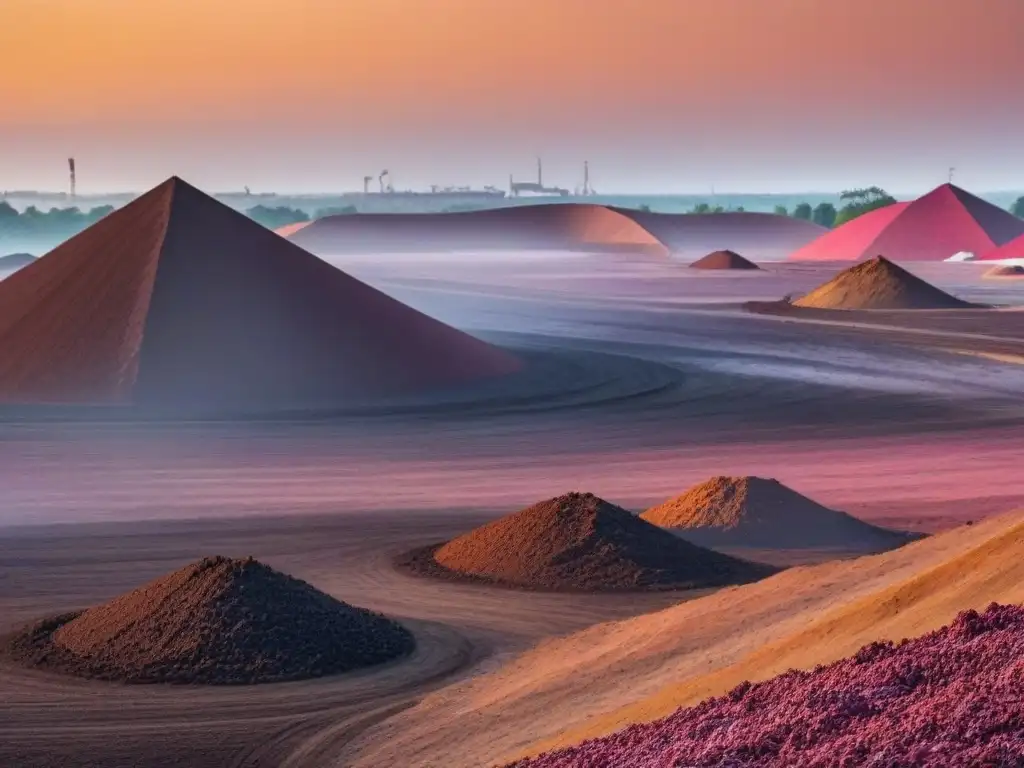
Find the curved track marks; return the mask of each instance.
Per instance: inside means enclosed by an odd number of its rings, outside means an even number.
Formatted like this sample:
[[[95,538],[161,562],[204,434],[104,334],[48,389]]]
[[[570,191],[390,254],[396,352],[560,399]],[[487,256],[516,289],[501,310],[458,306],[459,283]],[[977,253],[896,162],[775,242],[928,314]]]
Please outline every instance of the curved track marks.
[[[676,602],[682,595],[538,595],[477,587],[457,587],[404,576],[390,568],[396,550],[459,533],[489,517],[470,513],[420,516],[382,514],[258,522],[249,520],[16,530],[0,540],[0,563],[8,577],[0,580],[0,603],[5,631],[32,618],[76,604],[93,604],[205,552],[250,553],[347,601],[391,614],[415,631],[419,648],[410,658],[353,674],[284,684],[229,687],[122,685],[80,680],[0,664],[0,764],[33,766],[187,766],[198,768],[328,765],[355,735],[411,705],[429,691],[494,664],[545,636],[573,631],[599,621],[632,615]]]
[[[1011,508],[1022,501],[1018,469],[1024,368],[949,354],[919,334],[801,325],[683,306],[692,301],[774,298],[821,277],[810,268],[774,271],[756,280],[680,279],[673,265],[580,258],[558,262],[421,268],[436,278],[429,286],[402,284],[400,297],[452,324],[528,349],[534,363],[520,378],[381,413],[251,424],[109,425],[7,424],[0,445],[0,524],[123,521],[0,531],[0,633],[36,618],[100,602],[204,555],[254,556],[348,602],[388,613],[414,628],[421,645],[412,658],[352,676],[248,688],[140,687],[88,682],[0,666],[0,765],[59,768],[313,768],[356,763],[394,768],[410,753],[387,733],[408,720],[403,711],[434,690],[495,667],[546,638],[664,607],[688,595],[551,595],[434,582],[396,574],[390,563],[396,553],[442,540],[527,504],[576,488],[640,510],[716,473],[774,476],[825,504],[892,526],[942,527],[951,521]],[[481,725],[457,699],[440,752]],[[377,272],[413,269],[375,264]]]

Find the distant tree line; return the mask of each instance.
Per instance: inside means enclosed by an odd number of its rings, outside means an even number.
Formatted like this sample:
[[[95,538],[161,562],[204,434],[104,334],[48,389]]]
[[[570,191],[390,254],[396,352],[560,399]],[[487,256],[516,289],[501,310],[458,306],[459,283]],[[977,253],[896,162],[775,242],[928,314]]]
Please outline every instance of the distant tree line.
[[[43,239],[59,242],[76,234],[112,212],[115,207],[108,205],[96,207],[84,211],[76,207],[59,209],[54,207],[45,212],[32,205],[20,212],[4,200],[0,200],[0,238]],[[832,203],[824,202],[812,207],[810,203],[800,202],[790,211],[783,205],[775,206],[775,213],[813,222],[827,228],[837,227],[861,215],[896,202],[894,198],[878,186],[843,191],[840,196],[841,205],[838,209]],[[275,207],[258,205],[245,211],[246,216],[266,227],[272,229],[335,215],[348,215],[358,213],[354,205],[318,209],[311,215],[300,209],[283,206]],[[724,213],[730,211],[743,212],[743,206],[730,209],[704,202],[694,206],[689,212],[695,214]],[[1013,215],[1024,219],[1024,196],[1016,199],[1008,209]],[[642,205],[639,210],[650,212],[650,206]],[[455,205],[451,210],[466,210]]]
[[[4,200],[0,200],[0,239],[17,240],[24,242],[37,241],[51,243],[60,242],[77,234],[115,210],[113,206],[108,205],[82,210],[77,207],[61,208],[54,207],[45,212],[32,205],[20,212]],[[312,217],[300,209],[259,205],[244,211],[248,217],[264,226],[273,229],[330,215],[351,214],[357,212],[354,206],[319,209]]]
[[[893,204],[897,201],[884,190],[876,186],[872,187],[846,190],[840,194],[841,207],[837,209],[832,203],[824,202],[812,207],[808,202],[803,202],[794,207],[791,213],[783,206],[776,206],[775,213],[779,215],[788,215],[794,218],[810,221],[827,228],[837,227],[873,210]]]
[[[61,209],[53,208],[44,212],[32,205],[20,212],[5,201],[0,200],[0,237],[30,240],[42,238],[56,238],[65,239],[70,237],[103,218],[114,210],[113,206],[101,206],[85,211],[75,207]]]
[[[866,213],[896,203],[896,199],[883,189],[875,186],[871,187],[848,190],[841,193],[840,198],[842,205],[838,210],[830,203],[822,203],[812,208],[809,203],[799,203],[790,213],[784,205],[776,206],[775,213],[779,215],[789,215],[795,218],[807,220],[829,228],[837,227]],[[1016,199],[1009,207],[1008,212],[1024,220],[1024,195]]]
[[[287,207],[272,207],[260,205],[245,210],[245,214],[254,221],[270,229],[275,229],[295,223],[310,221],[310,217],[304,211]]]

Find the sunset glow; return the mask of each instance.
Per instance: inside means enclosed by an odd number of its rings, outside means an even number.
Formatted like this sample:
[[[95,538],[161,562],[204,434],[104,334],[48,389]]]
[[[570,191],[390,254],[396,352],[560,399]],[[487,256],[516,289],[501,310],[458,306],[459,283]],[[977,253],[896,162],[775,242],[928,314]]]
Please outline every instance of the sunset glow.
[[[255,156],[289,140],[305,151],[328,147],[330,136],[363,151],[380,149],[424,171],[422,147],[504,156],[474,163],[494,174],[538,150],[585,146],[598,157],[614,139],[631,162],[643,176],[645,151],[664,157],[676,143],[716,150],[717,139],[812,146],[823,131],[843,133],[897,144],[923,124],[933,127],[924,152],[941,146],[946,134],[970,129],[960,154],[1011,136],[1006,121],[1021,116],[1006,95],[1015,89],[1021,56],[1018,38],[1024,7],[1015,0],[954,0],[939,15],[929,0],[820,3],[816,0],[692,2],[688,0],[524,0],[507,3],[472,0],[153,0],[5,0],[0,11],[0,44],[9,65],[0,71],[0,94],[5,105],[0,138],[25,144],[14,175],[28,179],[30,166],[72,144],[95,157],[108,155],[115,141],[122,156],[139,150],[138,126],[150,131],[141,143],[173,153],[214,155],[241,128],[246,140],[231,140],[232,151]],[[235,167],[210,174],[214,183],[230,180],[247,161],[240,157]],[[140,171],[113,179],[156,181]],[[34,171],[47,179],[58,171]]]

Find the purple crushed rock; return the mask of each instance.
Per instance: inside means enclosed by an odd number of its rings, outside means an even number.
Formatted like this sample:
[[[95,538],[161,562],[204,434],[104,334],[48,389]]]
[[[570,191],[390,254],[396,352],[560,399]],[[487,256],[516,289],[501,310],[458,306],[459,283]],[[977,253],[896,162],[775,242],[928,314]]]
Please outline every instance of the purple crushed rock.
[[[723,697],[713,698],[652,723],[634,725],[609,736],[512,764],[506,768],[839,768],[999,768],[1024,766],[1024,607],[992,604],[983,614],[970,610],[959,614],[951,625],[916,639],[867,645],[852,657],[809,671],[791,671],[757,685],[745,682]]]

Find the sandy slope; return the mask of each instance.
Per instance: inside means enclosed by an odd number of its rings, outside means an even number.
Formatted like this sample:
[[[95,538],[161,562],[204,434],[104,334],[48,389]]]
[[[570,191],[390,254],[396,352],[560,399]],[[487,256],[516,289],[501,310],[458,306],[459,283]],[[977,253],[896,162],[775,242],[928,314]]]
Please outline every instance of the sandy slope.
[[[609,732],[627,722],[654,718],[728,689],[745,679],[764,679],[793,666],[807,667],[844,657],[872,639],[911,636],[942,625],[963,607],[983,607],[993,600],[1019,603],[1024,597],[1024,513],[1014,513],[927,539],[886,554],[788,571],[758,584],[731,589],[646,616],[591,628],[565,638],[547,641],[492,673],[428,697],[420,706],[371,730],[357,742],[364,748],[356,766],[386,765],[401,756],[417,765],[476,766]]]

